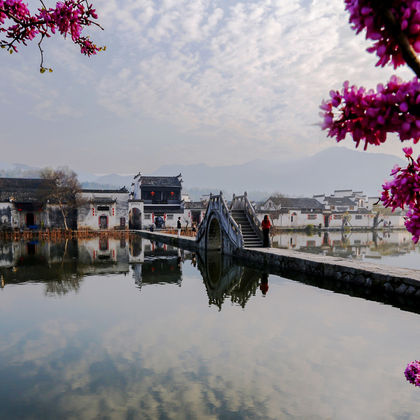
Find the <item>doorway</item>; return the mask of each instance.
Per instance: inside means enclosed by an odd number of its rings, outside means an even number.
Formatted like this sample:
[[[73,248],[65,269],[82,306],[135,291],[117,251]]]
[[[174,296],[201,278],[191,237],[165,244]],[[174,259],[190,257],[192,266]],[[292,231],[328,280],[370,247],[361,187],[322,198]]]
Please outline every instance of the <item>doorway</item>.
[[[32,226],[35,224],[35,218],[33,213],[27,213],[26,216],[26,225],[27,227]]]

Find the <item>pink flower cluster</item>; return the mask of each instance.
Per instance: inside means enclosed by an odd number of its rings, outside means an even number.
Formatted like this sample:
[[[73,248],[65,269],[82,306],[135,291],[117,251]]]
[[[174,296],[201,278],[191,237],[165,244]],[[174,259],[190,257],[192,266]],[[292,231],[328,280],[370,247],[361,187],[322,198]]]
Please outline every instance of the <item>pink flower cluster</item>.
[[[368,52],[375,52],[379,58],[377,66],[385,66],[390,60],[395,68],[405,63],[400,47],[388,29],[381,8],[386,6],[381,1],[363,0],[345,0],[345,8],[349,11],[350,15],[349,20],[353,28],[358,33],[366,28],[366,38],[375,41],[372,47],[368,48]],[[420,1],[416,0],[393,0],[389,2],[389,10],[394,17],[400,29],[406,37],[409,43],[416,52],[420,52]]]
[[[408,167],[404,168],[397,166],[391,171],[392,180],[384,184],[381,199],[386,207],[391,207],[393,212],[397,207],[403,209],[408,206],[405,223],[406,228],[413,236],[413,240],[416,244],[420,238],[420,155],[416,160],[412,157],[413,149],[410,147],[402,149],[409,161]]]
[[[336,137],[337,141],[343,140],[347,133],[351,133],[357,147],[361,140],[365,142],[364,148],[366,149],[368,144],[379,145],[386,141],[387,133],[393,132],[398,134],[402,141],[412,139],[416,144],[420,139],[420,121],[418,114],[420,107],[420,84],[417,78],[409,82],[403,82],[393,75],[386,86],[378,85],[376,90],[367,90],[363,87],[349,86],[348,82],[344,82],[342,91],[331,91],[329,100],[323,101],[320,107],[323,111],[321,115],[324,119],[322,129],[328,129],[328,136]]]
[[[16,44],[26,44],[27,40],[31,40],[38,34],[48,37],[56,33],[57,30],[65,37],[69,34],[74,42],[80,46],[82,53],[89,56],[96,53],[102,49],[90,41],[88,37],[81,36],[83,28],[92,25],[97,17],[95,10],[86,0],[67,0],[63,2],[58,2],[55,8],[39,8],[37,14],[31,15],[29,10],[22,0],[0,0],[0,33],[4,33],[5,37],[0,40],[0,47],[7,48],[10,52],[17,51]],[[10,26],[5,25],[9,20]]]
[[[420,386],[420,361],[415,360],[415,361],[408,363],[404,373],[407,380],[408,381],[416,386]]]

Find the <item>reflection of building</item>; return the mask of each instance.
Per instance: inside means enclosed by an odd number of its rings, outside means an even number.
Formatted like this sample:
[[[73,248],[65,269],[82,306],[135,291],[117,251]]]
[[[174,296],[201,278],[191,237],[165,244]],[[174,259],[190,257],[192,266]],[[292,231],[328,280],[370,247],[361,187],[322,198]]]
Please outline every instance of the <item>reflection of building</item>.
[[[74,289],[78,284],[78,277],[76,269],[77,263],[75,258],[77,255],[77,242],[73,240],[69,240],[66,242],[40,242],[33,240],[34,241],[2,242],[0,246],[0,275],[4,280],[5,285],[13,283],[19,283],[29,281],[39,281],[51,283],[63,283],[61,287],[56,288],[64,293],[67,288]],[[56,286],[51,286],[51,291]]]
[[[46,284],[46,292],[54,294],[64,294],[72,290],[77,290],[82,276],[93,274],[125,274],[129,272],[128,255],[128,245],[125,238],[118,239],[106,238],[95,238],[87,240],[70,240],[58,242],[35,241],[2,242],[0,246],[0,275],[4,280],[5,285],[12,283],[18,283],[35,280]]]
[[[94,273],[98,272],[103,273],[126,273],[129,271],[128,266],[129,261],[127,240],[124,238],[117,239],[106,236],[83,240],[78,240],[78,263],[82,266],[84,266],[83,271],[85,273],[89,272]]]
[[[132,266],[133,276],[138,287],[148,284],[174,284],[181,285],[182,279],[181,265],[183,253],[184,252],[169,245],[147,240],[138,236],[130,237],[128,245],[129,249],[129,261]]]
[[[415,248],[410,235],[407,231],[395,230],[397,231],[355,232],[357,231],[346,232],[330,231],[312,235],[306,235],[302,233],[295,232],[274,234],[272,238],[272,243],[274,247],[289,249],[306,252],[334,256],[357,258],[380,258],[386,255],[397,255],[412,252]]]

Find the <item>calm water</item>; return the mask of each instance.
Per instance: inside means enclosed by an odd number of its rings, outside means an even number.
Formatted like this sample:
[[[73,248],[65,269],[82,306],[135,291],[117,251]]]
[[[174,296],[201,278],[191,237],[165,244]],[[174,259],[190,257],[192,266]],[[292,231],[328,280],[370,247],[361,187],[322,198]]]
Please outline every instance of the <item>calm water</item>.
[[[420,357],[420,315],[380,303],[333,292],[233,264],[217,255],[211,256],[204,262],[197,256],[145,241],[95,239],[84,243],[0,243],[0,274],[3,286],[0,293],[0,419],[344,419],[418,419],[420,411],[420,390],[405,381],[403,372],[407,363]]]
[[[306,252],[340,257],[393,266],[420,270],[420,244],[416,246],[411,239],[411,235],[405,230],[394,231],[360,232],[324,232],[317,234],[309,235],[302,233],[291,232],[278,234],[272,236],[272,245],[275,247],[291,249]]]

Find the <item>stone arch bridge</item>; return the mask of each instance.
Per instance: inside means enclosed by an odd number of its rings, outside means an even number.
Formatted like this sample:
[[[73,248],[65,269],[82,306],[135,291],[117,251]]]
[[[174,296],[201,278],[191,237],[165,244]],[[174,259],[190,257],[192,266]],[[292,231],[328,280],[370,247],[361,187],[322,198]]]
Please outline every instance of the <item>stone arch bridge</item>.
[[[196,240],[200,249],[207,251],[220,251],[225,254],[229,255],[233,255],[236,249],[243,248],[251,248],[262,247],[263,241],[261,226],[254,209],[248,199],[246,192],[240,196],[233,195],[233,199],[229,205],[225,200],[221,191],[219,195],[210,194],[210,196],[205,215],[198,229]]]

